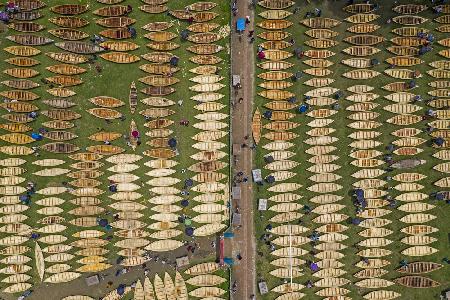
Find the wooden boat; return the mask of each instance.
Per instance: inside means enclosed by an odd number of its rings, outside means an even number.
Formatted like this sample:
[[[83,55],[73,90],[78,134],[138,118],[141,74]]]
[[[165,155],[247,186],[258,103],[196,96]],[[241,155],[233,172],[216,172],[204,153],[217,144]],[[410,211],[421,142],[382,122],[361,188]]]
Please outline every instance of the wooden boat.
[[[367,14],[355,14],[350,16],[345,19],[345,21],[352,23],[358,23],[356,24],[364,23],[368,23],[373,21],[379,18],[381,16],[374,14],[371,13]]]
[[[110,6],[105,6],[98,9],[92,12],[96,15],[104,17],[115,17],[124,15],[128,13],[129,12],[127,6],[119,5],[114,5]]]
[[[262,6],[263,8],[270,9],[277,9],[277,10],[281,9],[285,9],[290,7],[294,5],[295,3],[294,1],[288,0],[275,0],[277,1],[269,0],[263,0],[258,2],[258,5]]]
[[[317,29],[329,29],[337,26],[342,23],[341,22],[337,20],[329,18],[317,17],[313,18],[308,18],[301,21],[300,23],[310,28]]]
[[[364,57],[365,56],[370,56],[380,52],[380,49],[370,46],[352,46],[342,50],[342,51],[347,54],[354,56]]]
[[[44,26],[34,22],[22,22],[18,21],[20,22],[15,22],[8,25],[8,28],[18,31],[23,32],[29,33],[36,32],[40,31],[45,28]]]
[[[440,286],[440,283],[436,281],[426,277],[414,275],[415,276],[405,276],[395,279],[394,281],[399,284],[410,288],[431,288],[435,287]]]
[[[129,26],[135,23],[136,21],[135,19],[128,17],[123,16],[119,16],[117,17],[111,17],[98,19],[96,22],[98,25],[109,28],[121,28]]]
[[[375,8],[375,6],[371,4],[362,3],[360,4],[352,4],[347,6],[343,8],[343,10],[349,13],[355,14],[360,13],[371,13]]]
[[[393,11],[399,14],[403,14],[414,15],[422,12],[428,8],[426,5],[410,4],[406,4],[404,5],[400,5],[393,7]]]
[[[164,31],[172,27],[173,23],[169,22],[152,22],[142,26],[142,29],[149,31]]]
[[[87,11],[88,9],[88,5],[76,4],[63,4],[65,5],[60,5],[54,6],[50,8],[51,11],[57,14],[66,15],[74,15],[81,14]]]
[[[443,267],[442,266],[441,264],[430,262],[413,262],[405,266],[403,266],[397,269],[398,272],[412,274],[423,274],[431,272],[437,270],[438,270]]]
[[[27,46],[36,46],[49,44],[53,42],[53,40],[49,38],[42,36],[26,33],[28,34],[20,34],[9,36],[5,38],[16,43]]]
[[[39,75],[39,72],[32,69],[24,68],[13,68],[9,69],[6,69],[2,72],[8,75],[17,78],[22,78],[20,79],[29,78]]]
[[[357,80],[367,79],[371,79],[381,74],[381,73],[378,72],[374,70],[364,69],[359,69],[355,70],[351,70],[342,74],[342,76],[343,76],[350,79]],[[359,94],[362,95],[364,94]]]
[[[26,90],[27,89],[32,89],[40,86],[39,84],[27,79],[20,80],[14,79],[16,80],[10,80],[2,81],[1,83],[4,85],[14,89]]]
[[[57,52],[59,53],[51,52],[47,52],[46,55],[53,59],[64,63],[71,64],[80,64],[86,62],[87,62],[87,57],[77,54],[65,52]]]
[[[362,35],[354,35],[346,38],[343,40],[351,44],[361,46],[372,46],[382,42],[385,40],[384,37],[372,35],[364,34]]]
[[[100,54],[100,57],[108,61],[115,62],[113,63],[127,64],[136,62],[140,60],[140,58],[136,55],[128,53],[120,52],[107,52],[109,53]]]
[[[290,35],[290,33],[283,31],[267,31],[259,34],[258,35],[259,38],[270,41],[281,41],[289,37]]]
[[[288,11],[284,10],[280,10],[276,9],[278,10],[265,10],[260,13],[259,12],[259,16],[265,19],[275,20],[284,19],[292,15],[292,13]]]
[[[103,51],[103,50],[104,49],[99,46],[83,42],[77,41],[64,41],[66,42],[61,42],[55,43],[55,46],[67,51],[79,54],[94,54]]]
[[[59,38],[64,40],[75,41],[82,40],[88,37],[90,35],[83,31],[75,29],[69,28],[59,28],[57,29],[52,29],[48,31],[51,34]]]
[[[293,23],[287,20],[277,19],[279,20],[263,20],[263,21],[258,23],[257,26],[267,30],[281,30],[286,29],[292,25]]]
[[[385,300],[389,300],[397,298],[401,296],[401,294],[393,291],[385,290],[377,290],[368,293],[363,296],[364,299],[371,300],[381,300],[381,299]]]
[[[403,15],[401,16],[397,16],[391,19],[396,23],[402,25],[410,26],[413,25],[419,25],[429,20],[427,19],[419,16],[407,15]]]
[[[434,19],[436,22],[446,24],[450,24],[450,18],[446,15],[442,15]]]
[[[347,28],[347,31],[352,32],[350,33],[362,34],[374,32],[380,28],[380,25],[371,23],[364,23],[360,24],[356,24],[351,26]]]
[[[90,22],[85,19],[79,17],[69,16],[59,16],[57,17],[53,17],[48,20],[58,26],[68,28],[78,28],[83,27],[89,24],[89,23]]]

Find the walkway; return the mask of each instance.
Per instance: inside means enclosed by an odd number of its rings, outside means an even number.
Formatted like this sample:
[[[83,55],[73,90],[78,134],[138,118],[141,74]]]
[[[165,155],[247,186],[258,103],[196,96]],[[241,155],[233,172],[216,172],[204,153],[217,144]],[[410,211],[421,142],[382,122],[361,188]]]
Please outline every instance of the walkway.
[[[251,131],[251,123],[253,107],[254,57],[252,44],[248,43],[248,30],[243,34],[241,38],[235,32],[236,18],[249,16],[253,22],[254,16],[253,10],[248,7],[250,1],[240,0],[237,1],[238,12],[236,17],[233,17],[233,32],[231,42],[232,55],[231,59],[232,63],[232,74],[240,75],[242,88],[239,90],[237,96],[233,95],[231,100],[235,103],[232,115],[232,142],[235,144],[252,144]],[[253,215],[253,196],[251,179],[249,182],[242,184],[241,199],[238,204],[242,215],[242,227],[235,231],[235,237],[233,240],[233,252],[236,263],[233,269],[233,280],[236,280],[238,285],[236,294],[232,295],[232,299],[241,300],[250,299],[250,295],[256,294],[255,247]],[[234,169],[235,173],[242,171],[247,176],[251,177],[252,162],[253,151],[246,147],[241,152],[238,156]],[[240,262],[236,260],[236,256],[239,252],[243,258]],[[254,24],[252,22],[249,27],[251,31]],[[249,140],[245,140],[244,136],[249,136]],[[243,98],[242,103],[239,103],[239,98]]]

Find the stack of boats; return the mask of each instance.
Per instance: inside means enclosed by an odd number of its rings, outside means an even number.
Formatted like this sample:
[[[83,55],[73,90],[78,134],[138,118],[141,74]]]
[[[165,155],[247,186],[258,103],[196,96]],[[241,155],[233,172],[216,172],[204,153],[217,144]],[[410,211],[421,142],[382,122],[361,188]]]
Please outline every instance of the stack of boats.
[[[382,268],[391,263],[384,258],[392,252],[384,248],[393,241],[385,238],[393,232],[385,227],[392,222],[382,217],[392,212],[384,208],[389,203],[381,198],[388,193],[382,189],[387,182],[379,178],[386,172],[382,168],[384,163],[381,152],[376,149],[383,144],[378,140],[381,136],[381,132],[375,130],[383,124],[377,121],[380,115],[375,109],[380,105],[376,102],[380,95],[372,92],[376,87],[364,84],[358,84],[347,88],[352,94],[345,98],[352,103],[345,109],[352,112],[348,117],[352,122],[346,126],[356,130],[348,136],[355,141],[349,145],[352,149],[350,156],[354,160],[350,163],[360,169],[351,175],[357,181],[352,184],[354,189],[362,190],[362,196],[357,191],[357,197],[363,196],[365,201],[357,215],[360,220],[358,226],[362,229],[358,233],[363,239],[356,245],[361,248],[356,254],[361,258],[356,265],[360,270],[353,275],[359,280],[355,283],[359,288],[369,289],[364,291],[366,300],[375,297],[397,297],[398,293],[383,289],[393,284],[393,282],[381,278],[388,272]],[[352,45],[343,52],[354,57],[343,60],[342,63],[353,68],[342,75],[353,80],[364,80],[368,82],[381,74],[373,69],[377,64],[374,55],[381,51],[376,46],[384,41],[384,37],[377,35],[376,31],[381,27],[371,22],[377,20],[380,16],[374,13],[374,6],[370,4],[356,4],[345,7],[345,11],[354,14],[345,19],[352,24],[347,30],[353,34],[344,40]]]
[[[200,298],[204,299],[209,297],[217,299],[222,299],[224,298],[219,298],[227,292],[218,286],[226,282],[226,279],[220,276],[215,274],[219,269],[219,265],[214,262],[205,262],[194,265],[183,272],[191,278],[185,280],[187,284],[192,287],[190,293],[189,291],[189,296],[196,298]]]
[[[403,94],[403,98],[392,99],[393,94],[386,96],[389,100],[398,102],[383,108],[397,115],[387,120],[388,122],[403,127],[391,133],[397,138],[392,142],[397,148],[394,152],[397,159],[392,167],[396,169],[402,169],[411,162],[408,172],[401,172],[392,177],[397,182],[393,189],[397,191],[395,198],[400,204],[397,209],[404,214],[399,220],[402,224],[401,232],[405,235],[400,241],[402,245],[402,254],[408,258],[415,259],[430,255],[438,251],[431,245],[437,239],[428,235],[437,230],[428,223],[437,218],[429,212],[436,206],[424,202],[429,198],[428,194],[421,191],[425,188],[427,175],[415,172],[414,169],[419,167],[427,161],[414,157],[424,150],[426,139],[420,137],[422,130],[409,126],[421,122],[422,117],[419,113],[423,108],[420,101],[415,101],[419,96],[414,94],[407,90],[403,90],[396,94]],[[393,18],[394,22],[404,26],[393,30],[398,36],[391,40],[398,47],[410,48],[416,51],[425,45],[429,32],[419,26],[428,20],[418,15],[428,8],[424,5],[409,4],[396,6],[392,9],[400,15]],[[424,288],[436,286],[440,283],[420,275],[425,268],[435,269],[438,265],[431,262],[420,261],[414,263],[410,266],[403,267],[397,270],[408,275],[394,279],[397,284],[415,288]],[[410,53],[403,57],[402,61],[409,61],[409,63],[397,64],[401,67],[413,67],[424,62]],[[387,108],[393,106],[398,106],[398,111]],[[408,88],[413,88],[412,83]],[[421,38],[421,34],[426,35]]]
[[[95,22],[104,28],[98,33],[105,38],[110,39],[99,44],[102,48],[110,51],[100,54],[100,57],[111,62],[123,64],[128,64],[136,62],[140,60],[139,56],[133,54],[128,52],[138,49],[139,47],[136,43],[124,40],[132,38],[132,34],[128,27],[133,25],[137,20],[127,16],[129,12],[127,5],[116,4],[116,1],[102,0],[97,1],[106,5],[94,11],[93,14],[102,17]]]
[[[2,235],[0,242],[0,272],[2,276],[2,291],[8,293],[15,293],[22,292],[33,285],[28,282],[31,278],[31,260],[34,244],[28,243],[33,229],[26,221],[28,219],[29,207],[22,198],[27,193],[25,173],[27,160],[16,156],[24,156],[33,153],[32,149],[26,145],[36,141],[24,133],[33,130],[27,123],[33,120],[28,114],[39,110],[38,106],[31,102],[40,97],[31,90],[40,86],[30,79],[40,74],[39,72],[31,68],[41,63],[33,57],[41,52],[36,47],[53,41],[37,33],[42,30],[43,26],[33,21],[41,16],[39,9],[46,5],[40,1],[23,2],[22,11],[13,15],[12,21],[8,26],[14,33],[6,38],[19,45],[7,47],[3,50],[15,56],[5,60],[10,66],[2,72],[11,78],[2,82],[4,88],[0,94],[5,101],[0,106],[9,113],[1,115],[7,122],[0,125],[3,132],[0,137],[2,141],[1,152],[11,157],[0,160],[0,231]]]
[[[146,208],[145,204],[141,203],[144,199],[142,194],[138,192],[141,187],[136,181],[141,179],[132,172],[139,169],[138,162],[142,159],[142,155],[132,154],[118,154],[106,158],[107,162],[113,164],[108,170],[113,173],[108,178],[115,188],[115,192],[108,197],[114,202],[108,206],[114,211],[114,222],[110,224],[115,230],[114,234],[117,241],[113,244],[118,250],[118,254],[125,258],[119,263],[124,266],[134,266],[143,264],[146,260],[143,256],[144,251],[143,248],[149,243],[147,239],[148,233],[144,228],[148,224],[143,220],[144,214],[141,212]]]
[[[212,235],[224,229],[226,225],[222,223],[228,219],[227,212],[228,191],[227,176],[221,172],[229,165],[222,160],[226,160],[226,154],[223,150],[227,144],[220,141],[227,137],[226,129],[228,125],[226,121],[228,114],[221,112],[226,106],[219,101],[225,96],[219,91],[226,87],[222,82],[224,77],[220,75],[222,69],[217,65],[223,61],[217,54],[224,51],[224,47],[218,43],[223,37],[218,30],[221,25],[213,21],[220,15],[212,10],[218,5],[213,2],[196,2],[181,10],[176,10],[169,12],[175,17],[182,20],[194,20],[187,28],[187,39],[190,44],[186,49],[193,54],[188,60],[198,66],[189,70],[189,80],[194,84],[188,88],[195,93],[191,98],[195,104],[194,108],[200,112],[194,116],[196,124],[191,125],[199,131],[191,138],[195,141],[192,147],[199,151],[190,157],[196,161],[187,169],[195,174],[192,178],[193,182],[192,191],[197,194],[191,199],[196,202],[193,211],[198,214],[192,220],[200,225],[194,231],[194,236],[207,236]]]
[[[98,169],[105,165],[100,161],[104,155],[86,152],[79,152],[68,156],[74,161],[70,166],[73,170],[66,175],[72,180],[68,182],[70,194],[74,197],[68,201],[72,204],[72,209],[67,213],[72,216],[68,221],[70,225],[74,226],[78,230],[71,236],[76,239],[71,243],[69,249],[73,249],[72,253],[78,256],[77,263],[82,264],[75,270],[80,273],[87,272],[92,272],[104,270],[111,265],[103,262],[107,260],[104,256],[107,252],[105,246],[109,243],[104,237],[105,233],[99,229],[99,225],[96,218],[106,210],[101,206],[101,200],[97,197],[106,192],[98,187],[103,183],[98,180],[104,173]]]
[[[134,299],[138,300],[149,299],[185,300],[189,299],[188,298],[188,291],[184,280],[181,274],[177,271],[173,280],[167,272],[165,273],[163,278],[156,273],[152,284],[149,278],[146,276],[143,283],[139,280],[136,285],[134,291]]]
[[[294,1],[276,1],[267,0],[257,3],[266,10],[260,13],[256,26],[263,31],[257,35],[263,41],[258,45],[266,56],[256,65],[264,71],[257,76],[264,81],[258,85],[262,89],[257,93],[267,101],[263,106],[268,110],[262,113],[257,108],[253,115],[252,126],[252,132],[255,145],[264,142],[262,148],[269,151],[265,156],[266,164],[263,168],[269,172],[266,179],[274,183],[267,189],[270,193],[268,210],[275,215],[268,221],[274,225],[271,232],[276,238],[270,242],[276,247],[271,253],[273,260],[269,263],[275,268],[269,272],[274,277],[286,279],[293,278],[295,282],[282,284],[273,288],[274,292],[281,294],[280,299],[299,299],[305,295],[300,291],[304,286],[296,282],[303,274],[300,266],[306,262],[301,257],[309,252],[301,247],[310,240],[304,235],[308,229],[300,225],[292,224],[302,217],[300,211],[303,207],[298,202],[302,197],[296,192],[303,186],[294,181],[298,173],[291,171],[299,165],[296,161],[290,159],[297,154],[289,150],[295,147],[294,141],[299,137],[294,131],[300,124],[294,121],[295,114],[292,112],[297,106],[294,92],[287,90],[294,85],[289,79],[294,75],[287,70],[293,67],[293,63],[287,61],[293,54],[288,50],[292,45],[287,40],[291,33],[284,31],[294,24],[289,20],[292,13],[286,10],[293,5]],[[263,123],[263,117],[269,121]]]
[[[88,5],[76,4],[65,4],[51,7],[50,9],[56,16],[49,19],[49,21],[60,27],[54,29],[50,29],[49,33],[64,41],[55,43],[56,46],[64,50],[73,53],[61,52],[54,52],[46,53],[49,57],[58,62],[56,65],[49,66],[46,69],[56,75],[45,78],[47,83],[54,87],[47,90],[50,95],[60,98],[64,98],[73,96],[77,93],[72,90],[73,87],[83,83],[82,79],[78,76],[87,70],[76,65],[86,62],[87,58],[79,54],[91,54],[88,52],[95,51],[94,46],[82,41],[90,36],[78,28],[88,25],[88,20],[78,16],[88,11]],[[65,108],[76,105],[72,103],[70,104],[59,104],[67,106]],[[59,103],[55,103],[57,106]]]
[[[32,252],[32,248],[24,244],[28,241],[32,228],[25,223],[28,218],[25,214],[30,207],[20,202],[20,195],[26,192],[24,184],[19,185],[26,180],[21,176],[27,171],[22,166],[27,162],[23,158],[11,157],[0,161],[1,170],[0,171],[0,232],[3,236],[0,240],[0,272],[4,278],[2,280],[3,292],[10,293],[22,292],[32,286],[28,282],[32,277],[28,274],[33,267],[26,263],[31,262]]]
[[[174,186],[180,183],[179,178],[171,177],[177,172],[174,168],[178,163],[173,159],[177,154],[176,145],[171,143],[175,141],[171,127],[174,122],[169,117],[176,112],[168,107],[175,105],[175,101],[165,97],[177,92],[173,86],[180,81],[175,76],[178,71],[178,57],[169,52],[178,48],[179,44],[173,41],[179,35],[169,30],[174,24],[170,22],[152,22],[141,27],[148,32],[145,37],[151,41],[146,46],[152,51],[141,56],[149,62],[139,67],[147,75],[138,80],[148,86],[140,91],[149,96],[140,101],[148,107],[139,113],[145,116],[148,121],[143,125],[149,130],[144,134],[150,138],[146,143],[147,147],[143,154],[152,159],[144,164],[152,169],[145,174],[151,178],[146,183],[150,188],[151,197],[147,200],[150,204],[151,214],[149,227],[152,231],[149,235],[151,242],[145,249],[159,252],[175,250],[183,244],[174,239],[183,233],[176,228],[179,214],[181,208],[178,204],[183,198],[179,196],[180,190]],[[167,10],[166,0],[146,4],[139,8],[157,18],[158,14],[164,15],[163,12]]]
[[[335,55],[331,49],[339,43],[334,39],[340,34],[334,29],[342,23],[332,18],[315,17],[304,19],[301,23],[307,27],[306,35],[312,38],[304,43],[312,49],[305,51],[306,58],[303,62],[309,66],[304,72],[312,77],[303,83],[311,89],[304,93],[307,99],[306,103],[314,108],[305,115],[314,119],[306,124],[311,129],[305,133],[309,136],[304,142],[311,147],[306,150],[307,154],[312,155],[307,162],[313,164],[306,170],[314,174],[308,178],[313,182],[307,189],[315,195],[310,199],[314,207],[311,212],[316,215],[312,221],[319,226],[314,229],[319,236],[318,242],[314,247],[316,263],[320,269],[311,275],[320,279],[313,284],[321,289],[315,293],[322,297],[341,297],[349,292],[344,286],[348,284],[349,280],[342,277],[347,273],[341,268],[345,265],[339,260],[343,258],[341,251],[348,247],[343,243],[348,237],[344,232],[349,228],[341,223],[349,217],[340,211],[346,206],[339,203],[343,198],[339,193],[343,187],[338,183],[341,178],[336,172],[342,167],[338,164],[339,156],[334,153],[338,148],[332,144],[338,143],[338,138],[332,135],[339,129],[332,125],[339,115],[339,89],[332,86],[334,79],[330,78],[333,71],[329,69],[334,63],[327,59]]]

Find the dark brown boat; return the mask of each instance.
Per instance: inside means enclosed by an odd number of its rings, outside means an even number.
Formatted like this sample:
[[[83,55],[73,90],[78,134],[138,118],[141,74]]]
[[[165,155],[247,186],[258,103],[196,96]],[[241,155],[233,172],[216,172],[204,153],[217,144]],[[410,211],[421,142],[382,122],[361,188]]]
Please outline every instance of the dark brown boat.
[[[33,46],[44,45],[52,43],[53,41],[52,39],[42,36],[35,35],[31,34],[22,34],[18,35],[14,35],[5,37],[9,40],[19,44],[29,46]]]
[[[74,139],[78,137],[77,135],[71,132],[67,131],[48,131],[44,133],[43,132],[43,136],[51,140],[58,141],[66,141]]]
[[[440,286],[440,283],[432,279],[426,277],[420,276],[406,276],[395,279],[394,281],[399,284],[407,287],[414,288],[431,288],[435,287]]]
[[[32,58],[26,57],[12,57],[5,60],[5,62],[6,62],[13,65],[21,67],[31,67],[39,64],[41,63],[37,60]]]
[[[8,25],[9,28],[17,31],[30,33],[33,32],[37,32],[45,28],[43,25],[33,22],[15,22]]]
[[[23,11],[16,13],[11,16],[11,19],[18,21],[30,21],[38,19],[43,16],[42,15],[39,11]]]
[[[21,113],[25,113],[39,110],[39,107],[31,103],[25,102],[18,101],[14,102],[9,102],[0,104],[0,107],[7,109],[13,112]]]
[[[74,124],[68,121],[56,120],[52,120],[50,121],[44,122],[43,121],[42,126],[49,128],[60,130],[62,130],[72,128],[74,127]]]
[[[35,88],[39,86],[39,84],[34,82],[30,80],[24,79],[13,79],[15,80],[10,80],[2,81],[2,84],[11,88],[16,89],[24,90],[31,89]]]
[[[69,16],[62,16],[58,17],[50,18],[49,21],[61,27],[72,28],[78,28],[83,27],[89,24],[89,23],[90,22],[85,19],[79,17]]]
[[[129,12],[127,6],[121,5],[112,5],[114,6],[109,6],[103,7],[98,9],[93,12],[96,16],[97,15],[104,17],[107,17],[122,16],[128,13]]]
[[[55,60],[61,62],[69,64],[79,64],[84,63],[88,61],[87,57],[83,55],[66,52],[47,52],[46,55]]]
[[[143,89],[142,88],[141,92],[148,95],[153,96],[165,96],[171,94],[175,92],[175,88],[171,87],[147,87]]]
[[[107,29],[100,32],[100,35],[104,36],[111,39],[126,39],[131,38],[131,34],[128,30],[127,28],[110,28],[112,29]]]
[[[14,3],[19,7],[21,11],[27,11],[36,10],[45,7],[46,5],[43,1],[37,0],[15,0]]]
[[[84,39],[90,36],[86,33],[82,31],[70,28],[56,28],[58,29],[54,29],[47,31],[51,34],[57,37],[62,39],[67,40],[75,41]]]
[[[168,10],[168,7],[165,5],[143,5],[139,7],[141,10],[147,13],[154,14],[162,13]]]
[[[444,265],[432,262],[411,262],[406,265],[407,266],[403,266],[397,269],[397,271],[401,273],[418,274],[422,274],[431,272],[437,270],[441,269]]]
[[[80,54],[94,54],[103,51],[103,48],[99,47],[99,46],[88,43],[75,41],[69,41],[65,42],[55,43],[56,46],[64,50],[75,53]]]
[[[76,15],[81,14],[87,11],[88,9],[88,5],[76,4],[63,4],[65,5],[60,5],[51,7],[50,10],[55,13],[65,15]]]
[[[7,114],[0,116],[4,119],[10,122],[17,123],[27,123],[32,121],[35,120],[27,115],[29,114],[20,113],[17,113],[13,114]]]
[[[71,101],[67,99],[59,98],[56,98],[52,99],[48,99],[41,101],[45,104],[51,107],[57,108],[60,109],[64,109],[72,107],[76,105],[76,103]]]
[[[81,117],[81,115],[75,112],[70,110],[60,109],[51,109],[49,110],[45,110],[40,113],[52,119],[59,120],[68,121],[77,119]]]
[[[50,152],[55,153],[62,153],[60,154],[72,153],[78,151],[80,148],[74,144],[61,142],[56,142],[47,144],[41,146],[40,149]]]
[[[111,17],[107,18],[103,18],[96,21],[97,24],[104,27],[125,27],[133,24],[137,21],[135,19],[127,17]]]

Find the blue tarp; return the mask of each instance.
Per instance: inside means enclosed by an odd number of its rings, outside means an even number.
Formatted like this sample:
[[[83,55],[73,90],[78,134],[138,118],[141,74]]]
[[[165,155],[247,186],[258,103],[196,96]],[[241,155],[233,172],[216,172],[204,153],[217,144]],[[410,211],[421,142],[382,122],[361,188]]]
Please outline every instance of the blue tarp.
[[[244,31],[246,26],[245,19],[246,18],[239,18],[236,23],[237,29],[239,31]]]
[[[234,233],[230,232],[224,232],[224,238],[233,238],[234,237]]]
[[[224,263],[230,266],[234,264],[233,261],[233,259],[228,257],[225,257],[224,259]]]

